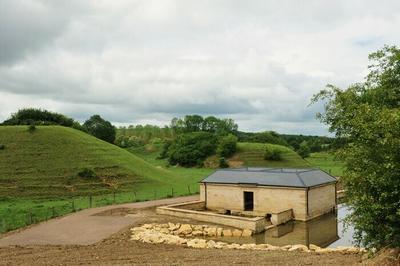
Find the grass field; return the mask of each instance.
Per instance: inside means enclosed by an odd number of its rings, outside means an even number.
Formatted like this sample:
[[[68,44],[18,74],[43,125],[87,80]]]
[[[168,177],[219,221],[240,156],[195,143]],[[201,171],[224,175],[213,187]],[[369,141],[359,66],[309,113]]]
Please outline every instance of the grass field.
[[[157,167],[148,161],[114,145],[102,141],[80,131],[69,128],[56,126],[37,127],[36,132],[29,133],[26,126],[1,126],[0,131],[0,144],[5,145],[5,149],[0,150],[0,232],[17,228],[27,224],[92,206],[99,206],[107,204],[163,198],[179,195],[186,195],[198,191],[197,182],[212,170],[204,169],[193,171],[189,169]],[[84,168],[94,169],[99,178],[81,178],[76,174]]]
[[[312,167],[316,167],[321,169],[329,173],[334,176],[340,176],[343,174],[344,166],[343,162],[336,160],[335,161],[334,155],[326,152],[321,152],[317,153],[312,153],[306,160]]]
[[[237,150],[237,155],[240,160],[244,162],[244,166],[250,166],[273,167],[287,167],[291,168],[302,167],[309,167],[311,166],[308,162],[303,159],[294,151],[287,147],[278,145],[261,143],[238,143]],[[282,161],[274,161],[264,160],[264,154],[267,146],[272,149],[276,149],[281,151]]]

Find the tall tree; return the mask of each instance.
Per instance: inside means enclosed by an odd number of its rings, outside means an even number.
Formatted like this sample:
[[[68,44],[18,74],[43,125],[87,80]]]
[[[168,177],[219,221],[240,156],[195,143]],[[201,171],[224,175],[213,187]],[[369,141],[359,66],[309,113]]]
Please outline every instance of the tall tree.
[[[346,220],[354,225],[357,243],[369,247],[381,248],[387,246],[400,247],[400,106],[400,50],[396,47],[386,46],[382,49],[368,56],[372,63],[369,67],[370,71],[365,82],[352,85],[345,90],[329,85],[312,99],[315,101],[325,100],[325,112],[317,115],[321,121],[329,125],[329,129],[344,143],[338,154],[345,161],[346,167],[344,178],[346,189],[347,202],[353,211]]]
[[[114,126],[108,121],[105,120],[98,115],[93,115],[88,120],[87,119],[83,125],[84,129],[89,133],[94,136],[105,141],[112,143],[114,142],[116,134],[116,130]]]

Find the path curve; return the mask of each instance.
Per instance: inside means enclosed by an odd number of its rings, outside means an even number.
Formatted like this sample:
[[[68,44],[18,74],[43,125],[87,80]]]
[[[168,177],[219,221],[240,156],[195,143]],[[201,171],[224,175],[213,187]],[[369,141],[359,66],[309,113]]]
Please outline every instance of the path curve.
[[[69,245],[67,244],[86,245],[93,244],[106,238],[134,222],[135,218],[127,216],[99,216],[95,214],[114,209],[124,208],[137,209],[159,206],[198,200],[199,196],[189,196],[165,199],[151,201],[114,205],[95,208],[87,209],[58,218],[53,219],[10,234],[0,238],[0,247],[19,245]]]

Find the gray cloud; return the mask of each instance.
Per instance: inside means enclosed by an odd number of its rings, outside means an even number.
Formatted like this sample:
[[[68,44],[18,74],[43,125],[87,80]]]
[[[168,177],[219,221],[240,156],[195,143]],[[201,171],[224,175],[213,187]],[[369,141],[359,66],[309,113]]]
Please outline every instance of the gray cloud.
[[[35,0],[18,1],[4,0],[0,4],[0,121],[17,109],[26,106],[49,108],[82,120],[97,112],[118,124],[141,123],[166,124],[173,117],[189,113],[212,114],[236,119],[242,130],[272,130],[326,135],[327,130],[314,119],[315,113],[322,109],[320,105],[307,107],[311,96],[328,83],[344,86],[362,79],[366,72],[367,54],[386,44],[394,44],[400,42],[400,1],[387,1],[383,4],[373,1],[310,1],[306,3],[295,1],[190,1],[184,0],[148,1],[53,1]]]

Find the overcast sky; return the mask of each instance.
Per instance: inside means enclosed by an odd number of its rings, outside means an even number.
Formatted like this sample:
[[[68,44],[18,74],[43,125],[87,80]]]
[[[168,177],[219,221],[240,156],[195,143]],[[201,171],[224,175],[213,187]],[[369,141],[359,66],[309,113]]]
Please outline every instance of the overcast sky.
[[[13,112],[22,107],[40,107],[65,114],[81,121],[96,113],[118,125],[144,123],[164,125],[173,117],[188,114],[211,115],[234,118],[239,125],[239,129],[248,131],[273,130],[283,133],[327,134],[327,129],[314,118],[321,105],[307,107],[311,97],[329,82],[342,87],[363,80],[367,70],[368,54],[386,44],[393,45],[400,42],[400,1],[353,0],[279,1],[220,0],[198,1],[183,0],[179,1],[159,0],[128,1],[0,0],[0,120],[4,120]]]

